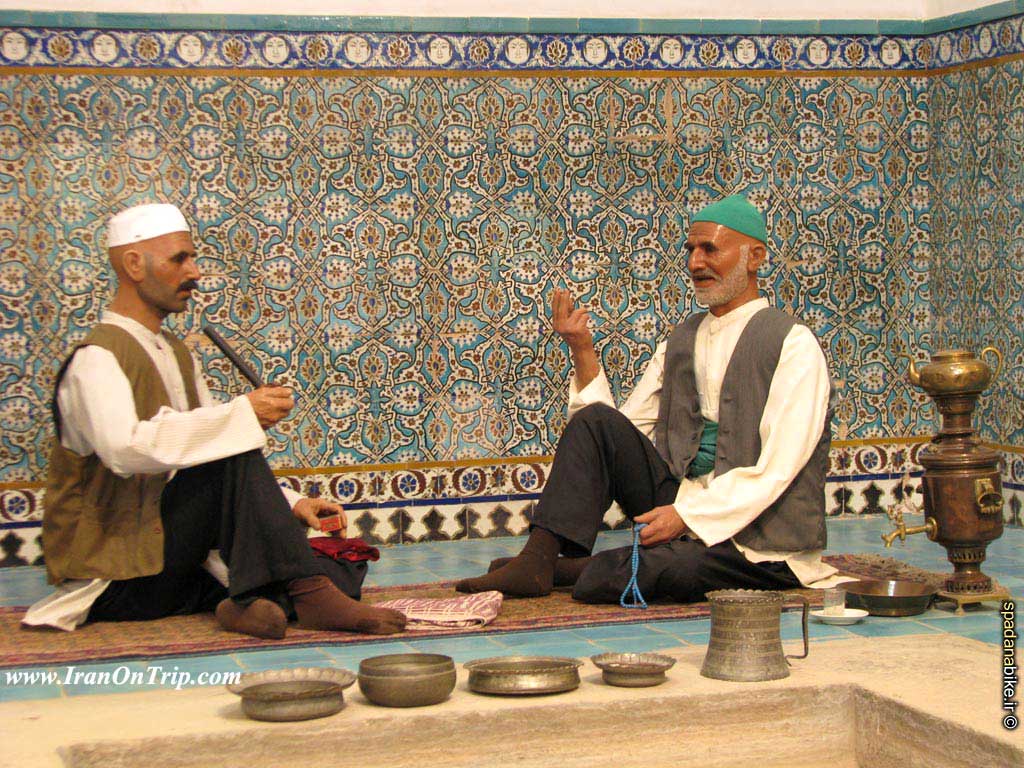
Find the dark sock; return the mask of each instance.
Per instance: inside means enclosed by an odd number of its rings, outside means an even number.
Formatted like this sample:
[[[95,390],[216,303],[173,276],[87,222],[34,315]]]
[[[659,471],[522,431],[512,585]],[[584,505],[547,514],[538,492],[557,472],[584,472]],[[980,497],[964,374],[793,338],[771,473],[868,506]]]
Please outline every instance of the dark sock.
[[[482,576],[457,582],[455,587],[458,592],[473,593],[496,590],[510,597],[535,597],[549,594],[553,586],[554,570],[555,563],[561,548],[561,541],[554,533],[539,527],[534,527],[522,551],[501,568]]]
[[[215,617],[223,630],[245,634],[265,639],[282,639],[285,635],[287,620],[284,611],[275,602],[262,598],[258,598],[247,606],[243,606],[228,597],[216,606]]]
[[[567,587],[574,586],[586,566],[592,560],[591,556],[575,557],[558,557],[554,564],[553,587]],[[493,559],[488,567],[488,574],[511,562],[515,558],[509,557]]]
[[[354,600],[343,593],[325,576],[318,575],[294,580],[288,583],[287,588],[293,602],[299,625],[307,629],[359,632],[373,634],[393,634],[403,630],[406,622],[405,615],[397,611],[372,607]]]

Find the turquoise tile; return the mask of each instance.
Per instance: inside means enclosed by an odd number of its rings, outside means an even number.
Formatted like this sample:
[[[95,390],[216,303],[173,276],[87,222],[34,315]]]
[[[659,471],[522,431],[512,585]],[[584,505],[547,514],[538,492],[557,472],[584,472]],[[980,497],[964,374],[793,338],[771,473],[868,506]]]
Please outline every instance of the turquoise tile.
[[[380,574],[372,577],[368,576],[364,582],[365,586],[398,586],[412,583],[436,581],[441,579],[430,572],[417,571],[415,578],[410,578],[411,574],[406,573],[388,574]]]
[[[40,12],[4,9],[0,11],[0,25],[8,27],[41,26],[57,26],[49,16],[56,16],[56,14],[50,14],[42,18]]]
[[[359,32],[370,32],[374,31],[389,32],[412,31],[414,21],[413,17],[395,16],[349,16],[350,26],[346,31]]]
[[[653,636],[642,638],[611,638],[597,641],[593,644],[598,648],[593,653],[615,652],[626,653],[638,653],[662,651],[667,649],[683,647],[684,643],[680,639],[667,635],[659,637]]]
[[[923,21],[917,20],[879,20],[878,25],[880,34],[889,35],[901,35],[916,36],[924,33],[924,25]]]
[[[637,623],[607,625],[577,628],[575,631],[580,635],[590,640],[597,640],[650,637],[659,634],[666,634],[660,633],[650,625]]]
[[[0,689],[0,702],[56,698],[62,696],[61,676],[66,672],[66,667],[33,667],[3,670],[4,685]]]
[[[701,34],[703,21],[699,19],[641,19],[640,24],[641,32],[649,34],[678,35],[684,35]]]
[[[671,621],[659,621],[650,623],[648,626],[654,631],[675,636],[688,635],[692,643],[693,636],[699,634],[707,634],[710,629],[710,620],[706,619]]]
[[[502,645],[513,648],[533,645],[556,644],[567,641],[576,641],[583,639],[583,635],[571,630],[549,630],[544,631],[504,633],[498,638]]]
[[[961,636],[996,646],[1002,647],[1002,640],[998,633],[982,630],[962,633]]]
[[[28,686],[14,686],[6,685],[0,688],[0,703],[16,701],[23,701],[38,700],[58,698],[63,695],[61,686],[48,686],[44,685]]]
[[[498,31],[500,19],[491,17],[473,16],[465,19],[465,26],[466,30],[472,33],[493,34]]]
[[[529,18],[510,18],[498,17],[491,19],[495,33],[508,34],[524,33],[529,31]]]
[[[958,635],[975,637],[981,634],[987,641],[996,642],[1000,639],[1002,627],[1002,618],[996,613],[988,615],[977,615],[955,616],[938,619],[924,619],[919,623],[937,630]]]
[[[357,672],[360,662],[367,658],[393,653],[416,652],[410,646],[399,651],[377,648],[371,650],[360,646],[355,648],[342,646],[333,647],[329,646],[322,649],[330,661],[330,666]]]
[[[819,32],[824,35],[873,35],[879,33],[879,21],[867,19],[822,19],[819,23]]]
[[[600,643],[591,643],[581,638],[557,643],[546,643],[505,649],[496,655],[505,656],[519,655],[567,657],[584,659],[590,656],[604,651]]]
[[[464,17],[410,17],[409,31],[420,32],[453,33],[453,34],[464,33],[469,29],[468,19]]]
[[[899,636],[913,634],[921,634],[938,633],[942,630],[912,620],[908,618],[902,619],[889,619],[881,617],[869,617],[862,622],[845,628],[852,634],[864,637],[876,637]]]
[[[741,35],[760,34],[763,29],[763,21],[756,19],[702,19],[700,33],[711,35]]]
[[[579,32],[579,20],[574,18],[544,18],[536,17],[529,19],[529,30],[531,33],[546,34],[556,34],[561,33],[570,34]]]
[[[580,18],[579,23],[579,29],[580,33],[601,34],[631,34],[640,32],[640,23],[638,19],[616,18]]]
[[[237,652],[236,657],[240,666],[247,671],[260,671],[285,668],[292,666],[309,666],[313,667],[325,665],[329,659],[319,646],[309,648],[287,648],[259,651]]]
[[[800,35],[815,34],[819,33],[819,26],[820,22],[816,20],[795,20],[773,19],[762,19],[762,32],[765,34],[776,34],[783,35],[787,34]]]
[[[0,569],[0,605],[7,606],[27,606],[46,596],[53,590],[46,582],[45,569],[37,566],[14,566]]]
[[[808,633],[811,641],[818,639],[832,639],[841,638],[848,639],[852,637],[851,633],[847,631],[850,625],[843,626],[829,625],[810,619],[808,626]],[[801,620],[798,614],[785,614],[780,625],[780,633],[783,641],[798,640],[802,639],[802,633]]]
[[[431,653],[438,653],[450,656],[459,664],[472,659],[501,655],[506,650],[497,637],[493,636],[488,637],[454,638],[437,638],[418,640],[410,640],[408,644],[412,652]]]

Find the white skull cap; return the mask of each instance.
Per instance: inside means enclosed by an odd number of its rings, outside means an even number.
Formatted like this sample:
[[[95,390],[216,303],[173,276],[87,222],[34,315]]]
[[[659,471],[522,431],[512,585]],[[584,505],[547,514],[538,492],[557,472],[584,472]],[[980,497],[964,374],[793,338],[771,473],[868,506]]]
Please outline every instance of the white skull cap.
[[[134,206],[118,213],[109,219],[107,236],[109,248],[146,240],[174,232],[190,232],[189,226],[180,210],[174,204],[152,203]]]

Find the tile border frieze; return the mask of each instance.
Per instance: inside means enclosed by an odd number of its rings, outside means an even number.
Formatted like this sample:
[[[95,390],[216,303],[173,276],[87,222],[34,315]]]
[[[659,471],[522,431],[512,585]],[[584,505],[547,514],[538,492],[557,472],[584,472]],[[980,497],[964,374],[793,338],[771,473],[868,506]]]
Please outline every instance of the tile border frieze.
[[[10,24],[11,15],[0,12],[0,66],[26,71],[57,69],[58,74],[124,72],[144,75],[203,74],[270,75],[297,74],[315,76],[368,74],[382,76],[434,73],[452,76],[458,73],[584,74],[677,75],[727,74],[737,76],[812,74],[890,75],[928,75],[933,70],[1002,60],[1024,54],[1024,16],[1012,16],[931,34],[831,34],[825,22],[802,33],[770,33],[767,22],[755,33],[694,31],[677,34],[636,30],[623,32],[613,26],[566,32],[504,31],[510,25],[478,26],[480,31],[416,31],[412,18],[408,28],[382,31],[324,25],[321,29],[226,29],[219,25],[209,28],[148,28],[140,23],[136,28],[36,26]]]

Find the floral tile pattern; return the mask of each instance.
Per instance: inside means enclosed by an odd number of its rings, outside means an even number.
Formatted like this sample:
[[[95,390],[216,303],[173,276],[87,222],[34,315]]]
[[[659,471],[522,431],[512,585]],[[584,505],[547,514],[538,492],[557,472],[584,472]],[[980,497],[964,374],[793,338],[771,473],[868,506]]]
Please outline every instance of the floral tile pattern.
[[[937,423],[932,404],[905,381],[906,354],[921,359],[941,346],[996,347],[1003,363],[977,414],[982,437],[1007,448],[1007,514],[1020,516],[1024,435],[1024,218],[1024,16],[926,36],[451,34],[0,28],[0,523],[6,563],[36,558],[54,372],[68,349],[95,322],[115,287],[103,253],[105,219],[124,206],[152,199],[178,203],[194,223],[204,277],[192,308],[172,322],[198,354],[217,398],[244,392],[246,385],[198,331],[205,323],[218,327],[264,377],[296,386],[300,399],[293,416],[271,434],[268,455],[288,485],[348,504],[354,532],[381,544],[523,533],[564,422],[569,359],[550,331],[544,303],[553,288],[565,285],[592,314],[597,348],[617,396],[629,391],[657,343],[680,317],[695,309],[680,244],[691,214],[718,196],[743,191],[768,215],[771,258],[761,277],[768,298],[806,319],[822,341],[839,394],[829,477],[829,514],[879,512],[894,498],[906,468],[919,472],[915,454]]]

